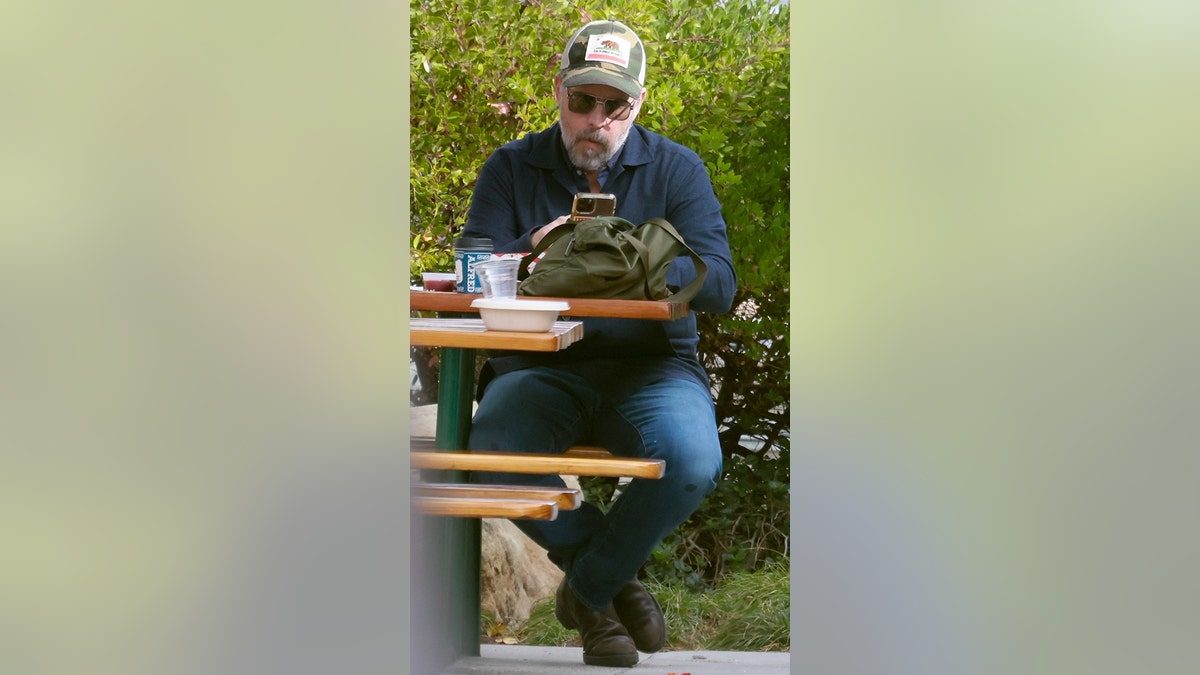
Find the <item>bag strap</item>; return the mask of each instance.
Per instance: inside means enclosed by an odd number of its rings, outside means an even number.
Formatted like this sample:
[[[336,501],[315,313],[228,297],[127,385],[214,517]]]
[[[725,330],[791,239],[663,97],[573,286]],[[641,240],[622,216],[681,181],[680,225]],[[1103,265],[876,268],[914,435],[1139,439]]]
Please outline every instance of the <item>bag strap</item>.
[[[643,293],[647,298],[651,298],[651,273],[649,255],[649,250],[642,242],[633,235],[634,229],[621,233],[621,238],[628,242],[634,249],[637,252],[641,265],[644,282]]]
[[[663,300],[665,302],[688,302],[698,294],[705,280],[707,273],[707,266],[699,255],[692,250],[670,223],[661,218],[654,218],[645,222],[654,225],[666,232],[680,243],[693,262],[697,276],[691,283]]]
[[[556,241],[560,238],[569,234],[573,233],[576,223],[570,220],[550,230],[539,242],[530,253],[522,257],[518,269],[518,280],[523,280],[528,277],[529,273],[528,267],[540,255],[544,252]]]

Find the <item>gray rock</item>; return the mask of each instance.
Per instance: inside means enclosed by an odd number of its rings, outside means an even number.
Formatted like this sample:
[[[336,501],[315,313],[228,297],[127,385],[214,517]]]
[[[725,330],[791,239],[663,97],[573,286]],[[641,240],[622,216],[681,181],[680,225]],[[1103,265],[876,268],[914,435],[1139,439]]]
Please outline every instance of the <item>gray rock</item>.
[[[562,572],[548,558],[544,550],[527,537],[510,521],[502,519],[483,519],[481,545],[481,610],[505,624],[523,622],[529,618],[531,609],[536,601],[553,595],[562,577]]]

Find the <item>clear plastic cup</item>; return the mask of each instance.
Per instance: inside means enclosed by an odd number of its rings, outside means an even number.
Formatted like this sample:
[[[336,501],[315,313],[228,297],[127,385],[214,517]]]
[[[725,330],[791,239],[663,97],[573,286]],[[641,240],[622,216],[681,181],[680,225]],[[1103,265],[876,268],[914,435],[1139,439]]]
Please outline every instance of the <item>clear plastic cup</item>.
[[[482,290],[485,298],[508,299],[516,299],[517,277],[520,260],[516,259],[494,259],[476,263],[475,269],[482,283]]]

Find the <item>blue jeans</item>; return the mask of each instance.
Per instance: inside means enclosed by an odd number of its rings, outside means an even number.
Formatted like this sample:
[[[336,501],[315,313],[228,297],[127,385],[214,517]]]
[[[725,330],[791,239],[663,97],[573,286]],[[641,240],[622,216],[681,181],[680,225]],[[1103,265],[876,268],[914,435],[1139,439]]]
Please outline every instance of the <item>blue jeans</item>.
[[[608,605],[622,585],[633,578],[657,545],[695,511],[720,478],[722,463],[713,403],[708,389],[691,380],[665,379],[646,385],[614,406],[576,374],[544,366],[508,372],[495,378],[487,386],[473,420],[469,449],[556,454],[578,444],[603,446],[617,456],[665,459],[665,475],[660,479],[633,479],[606,513],[586,502],[579,510],[560,511],[556,521],[514,521],[521,530],[548,551],[550,559],[564,571],[571,588],[583,603],[600,612]],[[560,476],[475,472],[473,482],[563,487]]]

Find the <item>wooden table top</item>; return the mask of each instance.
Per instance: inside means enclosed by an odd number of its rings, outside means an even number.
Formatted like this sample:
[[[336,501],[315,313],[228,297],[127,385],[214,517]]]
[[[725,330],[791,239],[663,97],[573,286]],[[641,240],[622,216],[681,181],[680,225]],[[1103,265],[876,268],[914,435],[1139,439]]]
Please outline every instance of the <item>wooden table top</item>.
[[[434,346],[479,349],[514,350],[545,352],[559,351],[583,338],[583,323],[576,321],[556,321],[549,332],[537,333],[498,331],[487,330],[481,319],[411,318],[410,323],[410,344],[416,346]]]
[[[624,300],[585,298],[546,298],[538,296],[537,300],[551,300],[567,302],[571,308],[563,312],[563,316],[578,317],[606,317],[663,320],[674,320],[687,316],[689,309],[688,303],[640,300]],[[471,302],[483,295],[452,292],[441,292],[410,289],[410,310],[449,312],[478,313],[477,309],[470,307]]]

